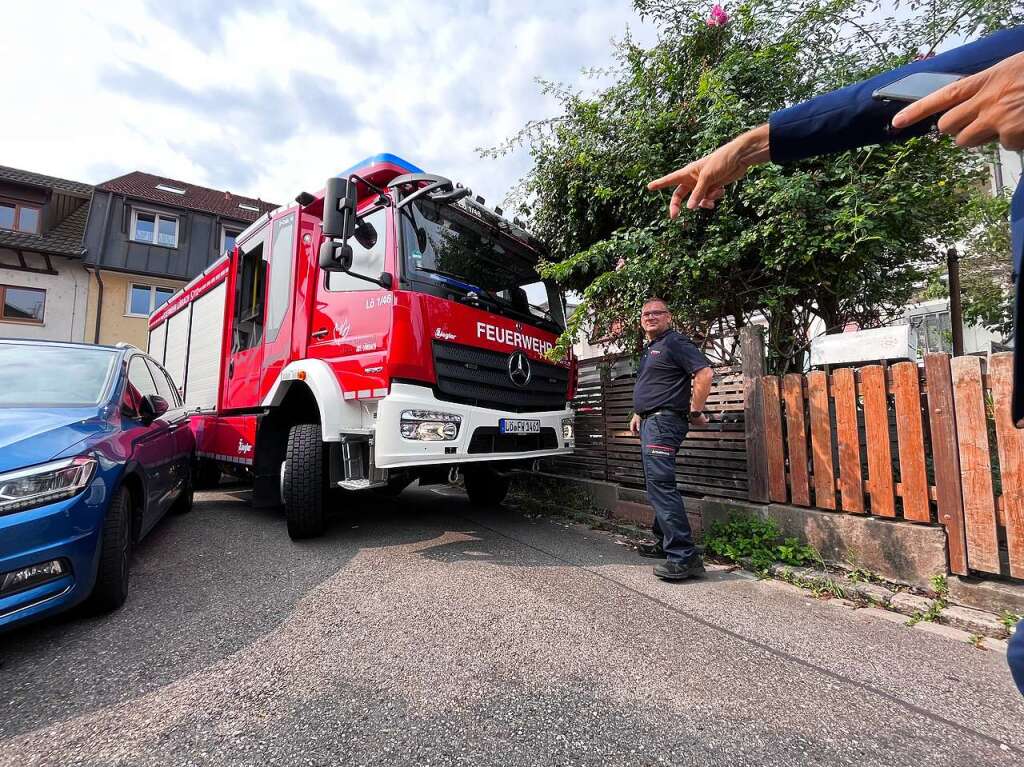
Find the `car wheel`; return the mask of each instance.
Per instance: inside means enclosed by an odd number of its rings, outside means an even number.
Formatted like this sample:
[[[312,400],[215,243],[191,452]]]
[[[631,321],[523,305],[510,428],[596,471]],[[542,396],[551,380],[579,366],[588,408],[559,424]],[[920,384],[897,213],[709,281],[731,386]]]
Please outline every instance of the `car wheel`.
[[[508,492],[511,478],[502,476],[492,469],[484,467],[467,468],[464,474],[466,491],[470,501],[474,506],[483,507],[490,507],[499,506],[505,498]]]
[[[325,476],[325,451],[320,424],[298,424],[290,428],[281,480],[282,500],[284,506],[289,536],[294,540],[315,537],[322,534],[325,526],[324,501],[326,485]]]
[[[132,544],[132,504],[130,494],[126,488],[122,486],[115,492],[107,511],[101,534],[99,562],[96,580],[89,601],[90,607],[96,612],[108,612],[121,606],[127,598]]]

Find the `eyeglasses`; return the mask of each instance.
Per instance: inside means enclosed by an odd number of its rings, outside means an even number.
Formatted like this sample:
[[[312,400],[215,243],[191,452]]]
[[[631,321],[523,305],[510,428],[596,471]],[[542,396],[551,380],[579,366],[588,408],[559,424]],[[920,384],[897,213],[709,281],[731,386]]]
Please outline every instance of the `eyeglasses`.
[[[641,316],[643,319],[654,318],[669,314],[668,310],[655,310],[653,311],[642,312]]]

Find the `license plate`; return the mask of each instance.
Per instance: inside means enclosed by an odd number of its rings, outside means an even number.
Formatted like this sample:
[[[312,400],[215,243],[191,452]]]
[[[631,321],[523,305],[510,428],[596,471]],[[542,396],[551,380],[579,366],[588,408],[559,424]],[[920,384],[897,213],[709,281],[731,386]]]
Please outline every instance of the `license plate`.
[[[507,434],[540,433],[540,421],[528,419],[499,419],[499,429],[500,433]]]

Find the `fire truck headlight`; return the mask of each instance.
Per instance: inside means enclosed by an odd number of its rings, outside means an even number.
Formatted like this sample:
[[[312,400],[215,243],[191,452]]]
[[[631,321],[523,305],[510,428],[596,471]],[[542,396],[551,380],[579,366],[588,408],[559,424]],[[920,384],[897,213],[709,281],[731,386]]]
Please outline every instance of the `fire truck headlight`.
[[[400,426],[402,437],[406,439],[425,441],[451,441],[457,439],[462,420],[461,416],[454,414],[434,411],[416,410],[406,410],[401,413]]]
[[[574,441],[574,421],[570,418],[565,418],[561,420],[563,440],[568,441]]]

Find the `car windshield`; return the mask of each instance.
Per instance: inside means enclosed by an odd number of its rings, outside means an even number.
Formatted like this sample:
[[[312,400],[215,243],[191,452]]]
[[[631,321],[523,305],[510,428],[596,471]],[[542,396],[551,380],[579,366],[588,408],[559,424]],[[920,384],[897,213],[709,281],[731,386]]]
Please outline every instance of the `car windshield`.
[[[480,304],[486,308],[560,331],[564,326],[561,295],[552,283],[541,280],[537,273],[535,256],[509,236],[484,224],[457,205],[439,205],[423,199],[401,208],[401,214],[405,277],[424,291],[470,303]]]
[[[80,407],[100,404],[117,355],[116,351],[100,348],[56,346],[38,344],[0,343],[0,407]]]

